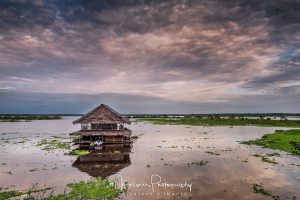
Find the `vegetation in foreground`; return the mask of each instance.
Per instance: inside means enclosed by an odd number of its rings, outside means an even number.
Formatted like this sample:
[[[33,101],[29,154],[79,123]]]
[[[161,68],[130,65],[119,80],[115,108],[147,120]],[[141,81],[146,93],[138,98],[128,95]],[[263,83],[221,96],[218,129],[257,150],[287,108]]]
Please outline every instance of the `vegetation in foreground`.
[[[186,118],[167,117],[163,118],[139,118],[139,120],[151,122],[151,123],[161,125],[190,125],[211,126],[243,126],[247,125],[264,126],[286,127],[291,127],[300,128],[300,120],[289,120],[285,119],[281,120],[273,120],[270,118],[251,119],[242,117],[238,118],[231,117],[227,118],[215,117],[188,117]]]
[[[0,200],[8,199],[9,198],[18,197],[24,194],[24,199],[33,200],[41,199],[46,200],[79,200],[77,199],[92,200],[96,199],[103,200],[111,200],[117,198],[121,194],[127,191],[118,189],[115,182],[110,180],[95,178],[87,182],[81,181],[77,183],[67,185],[65,191],[70,191],[67,193],[55,195],[51,191],[48,195],[42,194],[36,194],[41,191],[30,191],[26,192],[12,191],[8,191],[0,192]]]
[[[270,157],[274,156],[270,154],[262,155],[264,154],[255,154],[252,156],[257,157],[259,157],[263,163],[264,162],[265,162],[273,164],[278,164],[274,158],[271,159]]]
[[[277,196],[272,194],[268,191],[263,188],[262,184],[253,184],[252,186],[253,190],[255,193],[259,193],[263,195],[268,196],[274,199],[275,200],[279,200],[279,196]]]
[[[0,116],[0,122],[17,122],[24,121],[41,120],[53,120],[62,119],[61,116],[57,116],[43,115],[30,115],[18,116],[14,116],[9,115],[5,116]]]
[[[84,150],[77,149],[73,151],[69,154],[73,155],[77,155],[80,156],[87,155],[91,153],[91,152],[92,151]]]
[[[242,144],[253,145],[257,145],[262,146],[267,148],[276,149],[288,152],[294,155],[296,155],[300,156],[300,129],[293,129],[291,130],[285,130],[287,131],[281,130],[277,130],[273,133],[264,135],[263,137],[259,139],[241,142]]]
[[[40,141],[36,146],[42,147],[42,150],[46,150],[49,151],[57,149],[60,149],[67,150],[71,148],[70,142],[65,142],[58,139],[44,139]]]
[[[38,142],[36,146],[40,147],[43,150],[50,151],[57,150],[61,150],[68,151],[64,154],[66,155],[70,155],[83,156],[91,153],[91,151],[87,150],[79,149],[71,150],[71,144],[70,140],[74,137],[65,137],[53,136],[54,139],[51,138],[47,139],[42,139],[42,140]]]
[[[200,166],[204,166],[205,165],[210,161],[206,161],[203,160],[199,161],[195,161],[191,163],[188,163],[187,166],[189,167],[195,165]]]
[[[1,192],[0,190],[0,200],[3,200],[8,199],[13,197],[17,197],[23,195],[23,193],[18,191],[7,191]]]

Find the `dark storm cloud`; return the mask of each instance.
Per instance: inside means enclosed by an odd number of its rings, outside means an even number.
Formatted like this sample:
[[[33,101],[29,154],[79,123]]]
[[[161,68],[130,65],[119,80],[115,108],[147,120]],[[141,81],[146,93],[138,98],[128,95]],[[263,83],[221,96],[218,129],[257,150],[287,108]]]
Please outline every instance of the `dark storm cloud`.
[[[282,64],[278,64],[273,67],[277,69],[277,73],[271,76],[256,78],[252,80],[247,83],[248,87],[264,88],[265,87],[276,87],[280,86],[281,83],[298,82],[299,85],[300,81],[299,83],[300,71],[300,59],[299,55],[297,55],[298,57],[290,59]]]
[[[0,108],[0,114],[5,114],[9,113],[16,114],[45,114],[49,113],[70,114],[82,114],[87,112],[101,103],[105,103],[125,114],[157,114],[168,113],[172,114],[189,113],[228,113],[249,112],[253,113],[258,112],[279,112],[289,112],[291,113],[300,112],[298,99],[300,98],[300,94],[293,94],[290,96],[277,96],[261,95],[249,97],[243,97],[242,100],[236,100],[229,102],[189,102],[171,101],[161,98],[155,98],[147,96],[126,94],[115,94],[107,93],[94,95],[84,94],[59,94],[33,93],[15,92],[2,90],[0,92],[0,102],[2,106]],[[256,102],[256,106],[253,108],[253,102]],[[284,106],[282,106],[282,102],[286,102]]]
[[[276,0],[270,1],[248,0],[185,0],[163,1],[158,0],[148,1],[118,0],[99,1],[71,0],[6,0],[0,2],[0,88],[18,91],[60,93],[84,93],[95,94],[108,92],[135,94],[172,101],[176,100],[190,103],[201,102],[221,102],[230,101],[236,103],[250,96],[267,95],[286,95],[287,88],[299,86],[300,24],[300,0]]]

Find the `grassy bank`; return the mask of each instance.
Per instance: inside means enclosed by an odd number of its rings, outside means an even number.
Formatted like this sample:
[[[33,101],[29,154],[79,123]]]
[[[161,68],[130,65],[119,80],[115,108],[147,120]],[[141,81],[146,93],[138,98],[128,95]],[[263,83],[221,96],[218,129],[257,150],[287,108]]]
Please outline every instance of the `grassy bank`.
[[[264,119],[260,119],[238,118],[139,118],[138,120],[142,121],[146,121],[150,122],[154,124],[167,125],[190,125],[211,126],[243,126],[247,125],[264,126],[285,127],[289,127],[300,128],[300,120],[280,120]]]
[[[246,141],[242,142],[242,144],[255,145],[263,146],[263,147],[281,150],[284,151],[291,153],[291,154],[300,156],[300,129],[295,129],[293,130],[289,130],[285,131],[281,130],[278,130],[273,133],[264,135],[262,138],[254,140]]]
[[[70,191],[67,193],[55,195],[53,194],[53,190],[47,193],[44,192],[47,190],[52,190],[49,188],[40,190],[36,189],[32,189],[32,188],[25,192],[17,191],[0,191],[0,200],[8,199],[11,198],[22,197],[22,199],[39,200],[75,200],[82,199],[89,200],[96,199],[111,200],[117,198],[121,194],[125,192],[125,190],[118,189],[115,182],[110,180],[104,179],[96,178],[86,182],[82,181],[78,183],[67,184],[65,191]]]
[[[24,121],[41,120],[53,120],[62,119],[62,117],[60,116],[41,115],[31,115],[17,116],[13,116],[7,115],[9,116],[0,116],[0,122],[15,122]]]

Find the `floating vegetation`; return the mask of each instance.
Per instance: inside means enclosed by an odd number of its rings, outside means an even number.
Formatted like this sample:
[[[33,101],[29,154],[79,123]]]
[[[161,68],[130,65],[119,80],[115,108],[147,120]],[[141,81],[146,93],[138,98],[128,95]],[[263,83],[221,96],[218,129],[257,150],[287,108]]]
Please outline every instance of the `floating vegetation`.
[[[42,147],[42,150],[46,150],[48,151],[52,150],[59,149],[67,150],[71,148],[70,142],[64,142],[57,139],[44,139],[37,143],[39,144],[35,145],[38,146]]]
[[[281,130],[277,130],[273,133],[264,135],[263,137],[259,139],[241,142],[243,144],[252,145],[256,145],[265,147],[273,149],[276,149],[288,152],[294,155],[296,155],[300,156],[300,129],[293,129],[291,130],[285,130],[287,131]]]
[[[188,125],[209,126],[247,126],[251,125],[260,126],[265,126],[286,127],[300,127],[300,120],[275,120],[260,118],[261,119],[239,118],[228,118],[210,117],[198,118],[194,117],[176,118],[177,117],[160,118],[156,117],[158,118],[140,118],[140,120],[151,122],[151,123],[159,125]]]
[[[219,156],[220,154],[215,152],[209,151],[204,152],[212,155],[216,155]]]
[[[0,192],[0,200],[4,200],[12,198],[17,197],[24,195],[25,197],[22,199],[35,200],[35,198],[31,196],[35,193],[38,193],[48,191],[46,190],[51,190],[54,188],[37,189],[35,184],[32,187],[27,190],[29,191],[23,192],[14,190],[10,191],[6,191]],[[37,198],[40,199],[48,199],[46,198]]]
[[[126,191],[118,189],[115,182],[110,180],[102,179],[91,179],[91,180],[87,182],[81,181],[78,183],[66,185],[69,190],[70,188],[70,192],[66,194],[52,195],[46,198],[48,200],[71,200],[84,199],[88,200],[97,199],[110,200],[114,199],[120,195],[122,193]]]
[[[271,155],[272,157],[272,154],[265,154],[267,155],[259,154],[255,154],[252,156],[261,158],[261,161],[264,162],[275,164],[278,164],[275,159],[270,159],[268,155]]]
[[[276,152],[272,153],[266,154],[267,156],[272,157],[274,156],[279,157],[281,155],[279,153]]]
[[[69,154],[72,155],[76,155],[80,156],[87,155],[91,153],[91,151],[85,150],[83,150],[77,149],[73,151]]]
[[[61,139],[78,139],[81,137],[79,136],[66,136],[54,135],[56,136],[51,136],[52,138]]]
[[[32,169],[30,169],[29,172],[33,172],[39,170],[36,168]]]
[[[86,182],[82,181],[78,183],[67,184],[65,191],[70,191],[67,193],[55,195],[53,194],[53,188],[39,189],[35,189],[35,185],[26,192],[14,191],[8,191],[0,192],[0,200],[3,200],[24,195],[24,199],[37,200],[37,199],[50,200],[77,200],[79,199],[90,200],[94,199],[109,200],[115,199],[117,197],[122,193],[127,192],[124,190],[118,189],[115,182],[111,180],[103,179],[98,179],[96,178]],[[47,196],[45,193],[46,190],[52,190]],[[43,194],[35,195],[37,193],[41,193]]]
[[[169,148],[178,148],[178,146],[169,146],[171,147],[166,147]]]
[[[274,200],[279,200],[279,196],[272,195],[271,193],[263,188],[262,184],[253,184],[252,187],[254,192],[257,193],[258,193],[263,195],[272,197]]]
[[[5,200],[10,198],[17,197],[23,195],[23,193],[18,191],[12,190],[14,191],[6,191],[0,192],[0,200]]]
[[[186,164],[189,166],[187,167],[189,167],[193,165],[196,165],[201,166],[205,165],[210,161],[206,161],[203,160],[199,161],[198,161]]]

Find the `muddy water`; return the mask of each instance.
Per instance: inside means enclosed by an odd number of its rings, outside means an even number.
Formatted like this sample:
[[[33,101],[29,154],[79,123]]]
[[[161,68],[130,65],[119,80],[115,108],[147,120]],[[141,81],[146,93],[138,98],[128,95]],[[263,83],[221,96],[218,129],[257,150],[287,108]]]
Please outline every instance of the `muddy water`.
[[[44,138],[50,138],[54,136],[67,136],[69,132],[76,131],[79,127],[70,123],[76,118],[66,117],[61,120],[39,121],[28,122],[0,123],[0,188],[23,190],[37,183],[40,188],[55,187],[56,192],[63,192],[64,186],[69,183],[81,180],[88,180],[94,176],[106,177],[118,181],[118,187],[125,186],[126,181],[129,185],[128,194],[121,197],[125,199],[188,199],[192,196],[192,199],[267,199],[271,198],[253,192],[252,183],[262,184],[265,190],[284,199],[290,199],[294,196],[300,198],[300,159],[283,152],[253,146],[241,145],[238,141],[253,139],[280,128],[254,127],[215,127],[162,125],[158,126],[142,122],[134,123],[130,125],[134,135],[139,135],[139,139],[130,147],[117,146],[100,149],[90,155],[80,157],[64,155],[66,152],[62,150],[46,151],[37,146],[37,142]],[[281,157],[273,157],[279,164],[263,163],[260,158],[251,156],[255,154],[268,153],[278,152]],[[196,165],[201,162],[207,164],[201,165]]]

